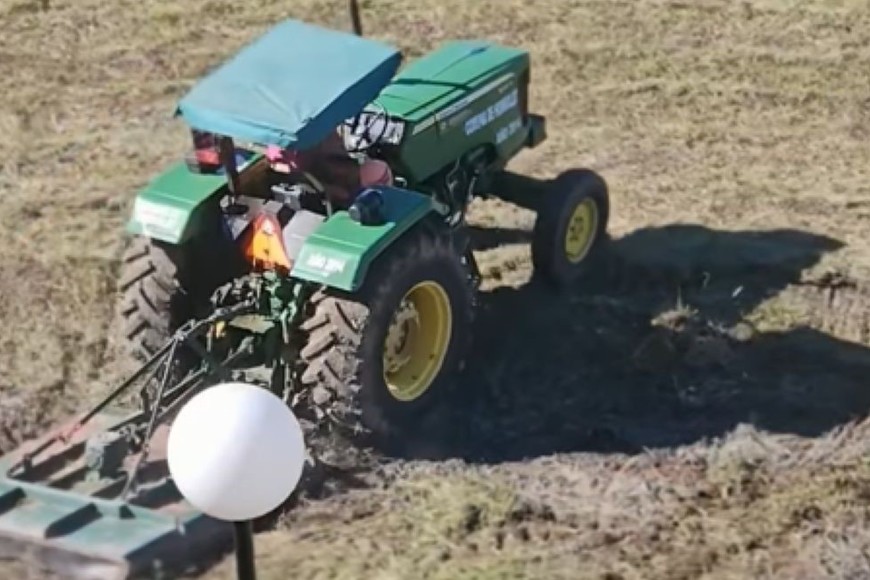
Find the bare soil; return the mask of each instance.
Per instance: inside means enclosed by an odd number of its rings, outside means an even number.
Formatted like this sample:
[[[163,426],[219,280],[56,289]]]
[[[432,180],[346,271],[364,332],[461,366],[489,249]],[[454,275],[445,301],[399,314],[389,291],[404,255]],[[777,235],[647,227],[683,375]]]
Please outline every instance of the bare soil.
[[[544,179],[572,166],[592,167],[608,180],[612,201],[611,236],[587,277],[571,290],[557,295],[531,280],[528,244],[534,214],[498,199],[476,201],[472,216],[485,283],[473,352],[459,395],[386,458],[335,446],[332,469],[310,475],[292,510],[256,540],[263,578],[449,578],[694,579],[870,577],[868,423],[870,348],[870,248],[866,235],[870,203],[870,83],[870,7],[856,0],[636,1],[557,0],[535,3],[516,0],[381,0],[363,4],[366,32],[397,42],[413,58],[449,37],[483,37],[532,50],[533,107],[549,118],[549,141],[515,160],[512,170]],[[218,0],[117,2],[0,0],[0,197],[0,397],[0,452],[89,401],[123,374],[113,344],[115,281],[123,226],[135,189],[184,150],[187,135],[170,117],[173,102],[201,75],[269,24],[288,15],[346,28],[344,2],[278,1],[232,4]],[[203,574],[209,578],[232,578],[232,562],[226,559]]]

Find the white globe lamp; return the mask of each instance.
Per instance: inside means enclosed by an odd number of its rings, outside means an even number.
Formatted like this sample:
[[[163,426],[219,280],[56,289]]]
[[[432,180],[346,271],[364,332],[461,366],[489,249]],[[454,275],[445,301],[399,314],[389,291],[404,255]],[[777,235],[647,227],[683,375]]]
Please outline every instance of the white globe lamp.
[[[237,567],[240,578],[254,579],[252,530],[249,522],[276,509],[289,497],[299,483],[305,463],[305,447],[302,429],[294,414],[282,400],[267,389],[249,384],[236,382],[219,384],[201,391],[182,407],[171,427],[167,444],[167,460],[170,473],[178,490],[192,505],[210,517],[235,523]]]

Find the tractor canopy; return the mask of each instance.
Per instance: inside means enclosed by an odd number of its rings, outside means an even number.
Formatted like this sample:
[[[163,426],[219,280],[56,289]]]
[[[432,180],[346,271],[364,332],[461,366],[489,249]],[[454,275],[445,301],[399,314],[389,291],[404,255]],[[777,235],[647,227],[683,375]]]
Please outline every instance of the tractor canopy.
[[[402,55],[397,48],[378,41],[290,19],[273,27],[197,83],[179,102],[175,112],[193,129],[262,145],[274,145],[284,148],[306,149],[317,144],[341,123],[357,114],[371,102],[392,79],[402,61]]]

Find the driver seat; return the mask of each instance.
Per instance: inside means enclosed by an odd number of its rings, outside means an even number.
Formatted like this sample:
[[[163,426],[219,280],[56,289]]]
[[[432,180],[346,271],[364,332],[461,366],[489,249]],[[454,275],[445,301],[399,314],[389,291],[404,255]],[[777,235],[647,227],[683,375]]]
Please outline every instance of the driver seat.
[[[377,186],[389,186],[393,185],[393,174],[389,164],[382,160],[371,158],[368,158],[361,164],[359,172],[360,176],[360,183],[363,188]]]

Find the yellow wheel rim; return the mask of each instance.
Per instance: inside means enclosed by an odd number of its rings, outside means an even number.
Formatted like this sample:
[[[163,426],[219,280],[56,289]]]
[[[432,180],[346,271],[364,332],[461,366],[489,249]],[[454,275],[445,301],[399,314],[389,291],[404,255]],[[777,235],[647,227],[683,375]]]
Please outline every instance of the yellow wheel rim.
[[[598,224],[598,215],[596,203],[591,199],[586,199],[576,206],[569,219],[565,236],[565,253],[568,260],[572,263],[578,263],[586,257],[593,243]]]
[[[447,294],[443,287],[435,282],[427,281],[416,285],[405,295],[395,313],[388,329],[384,344],[383,357],[383,372],[386,385],[393,397],[404,402],[415,400],[425,393],[440,371],[449,345],[452,329],[452,310]]]

